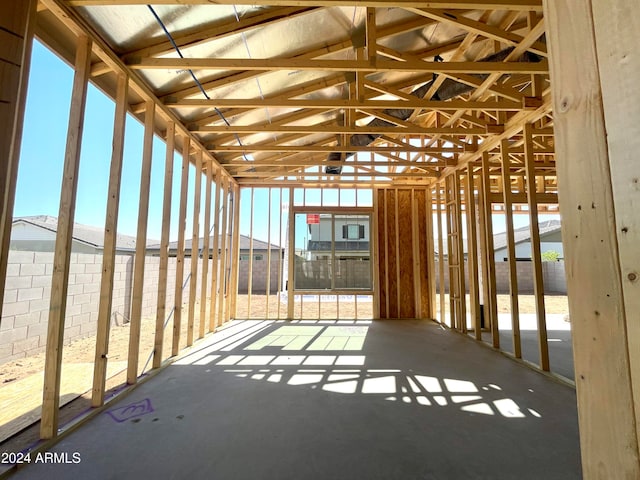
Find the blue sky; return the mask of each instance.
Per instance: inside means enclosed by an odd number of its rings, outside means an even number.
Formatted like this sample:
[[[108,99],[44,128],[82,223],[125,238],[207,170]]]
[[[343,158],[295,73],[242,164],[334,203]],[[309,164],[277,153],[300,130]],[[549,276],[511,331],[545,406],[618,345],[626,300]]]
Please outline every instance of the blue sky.
[[[14,216],[41,215],[58,216],[59,202],[73,74],[72,69],[36,40],[34,45],[25,116],[25,124],[18,175]],[[88,92],[81,154],[75,222],[97,226],[104,226],[113,130],[114,102],[90,84]],[[127,120],[124,152],[118,232],[124,234],[135,235],[137,227],[143,132],[143,126],[130,115]],[[156,137],[153,146],[148,234],[149,238],[160,239],[165,155],[165,143]],[[171,239],[175,238],[178,211],[179,175],[174,175],[173,183]],[[189,192],[194,192],[194,167],[190,172]],[[180,172],[181,157],[175,154],[174,170]],[[191,222],[187,222],[188,235],[191,231]],[[188,210],[188,218],[192,217],[191,205]]]
[[[14,216],[41,215],[58,216],[59,201],[73,73],[70,67],[40,43],[34,42],[17,187]],[[104,227],[113,127],[114,102],[90,84],[88,92],[81,154],[75,222]],[[127,120],[122,177],[118,233],[135,235],[137,227],[141,162],[142,156],[143,126],[130,115]],[[160,240],[162,211],[165,153],[165,143],[155,136],[153,149],[148,232],[148,238]],[[267,216],[268,189],[256,189],[254,196],[253,234],[255,238],[267,241]],[[171,227],[171,241],[177,238],[178,203],[181,157],[176,153],[174,160]],[[251,229],[250,204],[251,195],[247,189],[241,197],[241,216],[240,233],[248,235]],[[278,213],[281,209],[278,190],[272,192],[272,206],[271,242],[278,243]],[[186,235],[191,237],[195,167],[190,168]],[[307,191],[306,204],[319,204],[320,189]],[[505,230],[504,216],[494,215],[494,229],[496,233]],[[324,204],[337,202],[337,192],[325,190]],[[515,228],[528,224],[528,215],[515,215]],[[341,202],[355,203],[354,192],[342,192]],[[202,206],[200,225],[204,222],[204,181],[202,181]],[[296,190],[295,203],[301,205],[301,190]],[[557,215],[541,215],[540,219],[558,218]],[[360,198],[370,197],[370,192],[359,192]],[[289,202],[286,189],[283,202]],[[286,233],[286,215],[282,227]]]

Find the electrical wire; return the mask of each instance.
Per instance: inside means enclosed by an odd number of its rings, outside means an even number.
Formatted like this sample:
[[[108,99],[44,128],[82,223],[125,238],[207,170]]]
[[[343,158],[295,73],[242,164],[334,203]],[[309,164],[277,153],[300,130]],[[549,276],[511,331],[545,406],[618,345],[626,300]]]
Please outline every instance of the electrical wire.
[[[162,20],[151,5],[146,5],[162,29],[171,44],[180,58],[185,58],[181,52],[179,47],[171,34]],[[211,100],[205,89],[192,70],[187,70],[203,95],[207,100]],[[214,110],[227,126],[231,126],[229,122],[218,108],[214,106]],[[235,133],[234,134],[239,146],[243,146],[239,134]],[[243,155],[244,160],[249,162],[244,153]]]

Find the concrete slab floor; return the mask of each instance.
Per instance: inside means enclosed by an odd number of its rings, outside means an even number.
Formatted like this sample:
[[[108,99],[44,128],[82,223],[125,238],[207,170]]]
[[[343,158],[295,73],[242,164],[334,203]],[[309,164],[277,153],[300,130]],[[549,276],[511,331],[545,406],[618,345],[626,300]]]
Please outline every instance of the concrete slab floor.
[[[430,321],[286,322],[238,321],[198,344],[193,351],[58,443],[51,451],[67,463],[34,463],[16,472],[13,479],[220,479],[227,480],[346,479],[351,480],[434,479],[581,479],[578,431],[574,390]]]

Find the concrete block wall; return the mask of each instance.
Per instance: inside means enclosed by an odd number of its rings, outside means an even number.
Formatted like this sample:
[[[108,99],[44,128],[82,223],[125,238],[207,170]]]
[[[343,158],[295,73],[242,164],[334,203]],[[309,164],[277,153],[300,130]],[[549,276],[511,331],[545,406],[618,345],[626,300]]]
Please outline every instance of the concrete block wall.
[[[546,294],[566,294],[566,282],[565,277],[564,262],[543,262],[543,280]],[[519,294],[533,294],[534,286],[533,263],[526,261],[516,262],[518,288]],[[509,294],[509,269],[508,262],[496,262],[496,281],[497,293],[502,294]],[[448,293],[449,277],[449,273],[448,262],[444,261],[444,272],[445,292]],[[465,260],[465,283],[468,293],[468,262]],[[438,261],[436,261],[436,288],[439,292],[439,278]]]
[[[545,287],[545,291],[549,293],[560,293],[567,294],[566,285],[565,269],[564,260],[559,262],[542,262]]]
[[[266,294],[267,269],[268,263],[266,253],[263,253],[263,260],[254,260],[252,266],[252,293],[257,294]],[[270,275],[270,293],[275,293],[278,291],[279,265],[277,252],[271,254],[269,277]],[[249,260],[241,260],[240,265],[238,279],[238,293],[244,294],[248,293],[248,276]],[[285,268],[284,262],[282,262],[282,269]]]
[[[45,350],[53,267],[53,253],[18,251],[11,250],[9,254],[2,318],[0,324],[0,363],[40,353]],[[71,253],[64,335],[64,344],[96,334],[99,307],[99,295],[102,270],[102,254]],[[116,255],[112,304],[112,322],[119,325],[127,321],[130,316],[134,261],[133,255]],[[142,318],[156,321],[159,272],[159,257],[145,257]],[[170,258],[168,263],[167,316],[174,304],[176,273],[176,258]],[[197,297],[199,302],[200,296],[203,260],[198,259]],[[188,282],[183,292],[183,306],[188,304],[190,286]],[[190,271],[191,263],[188,257],[184,263],[185,280]],[[212,274],[211,263],[209,259],[208,290],[207,297],[209,297]]]
[[[44,252],[10,251],[9,256],[2,317],[0,325],[0,363],[45,351],[54,253]],[[70,266],[64,335],[65,343],[95,334],[97,322],[102,263],[102,255],[72,253],[70,257]],[[130,265],[133,257],[124,255],[117,258],[114,276],[113,311],[125,315],[130,303]]]

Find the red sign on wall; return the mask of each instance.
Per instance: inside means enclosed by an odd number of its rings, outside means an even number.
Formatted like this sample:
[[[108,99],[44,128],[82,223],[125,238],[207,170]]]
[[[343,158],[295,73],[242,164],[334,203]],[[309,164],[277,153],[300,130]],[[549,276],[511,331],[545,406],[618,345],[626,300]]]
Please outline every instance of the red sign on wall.
[[[307,224],[319,224],[320,222],[320,215],[318,214],[307,214]]]

